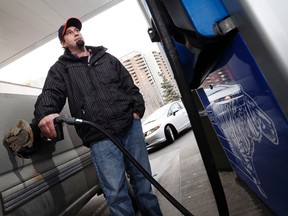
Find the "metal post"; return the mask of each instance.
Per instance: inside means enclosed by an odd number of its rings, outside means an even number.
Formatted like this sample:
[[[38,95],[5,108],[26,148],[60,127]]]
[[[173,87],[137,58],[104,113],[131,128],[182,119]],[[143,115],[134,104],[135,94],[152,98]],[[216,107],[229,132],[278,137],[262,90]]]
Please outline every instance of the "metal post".
[[[172,39],[166,26],[164,21],[165,17],[163,16],[161,2],[160,0],[146,0],[148,6],[154,22],[156,28],[162,44],[172,69],[182,97],[183,103],[187,110],[188,114],[195,136],[203,161],[214,195],[217,205],[219,215],[224,216],[228,216],[229,212],[224,192],[222,185],[209,144],[208,139],[205,135],[205,130],[204,126],[201,121],[201,114],[205,113],[205,110],[198,110],[190,89],[184,75],[179,58],[177,53]]]

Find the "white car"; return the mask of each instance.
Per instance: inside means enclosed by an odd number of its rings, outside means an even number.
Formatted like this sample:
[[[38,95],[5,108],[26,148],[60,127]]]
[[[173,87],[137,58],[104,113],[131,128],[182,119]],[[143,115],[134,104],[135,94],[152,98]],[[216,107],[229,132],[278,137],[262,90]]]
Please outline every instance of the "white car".
[[[232,98],[239,97],[239,94],[241,94],[241,89],[239,85],[237,84],[231,85],[223,84],[219,84],[221,85],[217,85],[211,88],[207,88],[203,90],[211,103],[220,102],[227,102],[227,100],[231,100]]]
[[[170,103],[161,107],[155,111],[148,117],[144,120],[142,124],[143,128],[143,132],[144,134],[147,147],[151,147],[164,142],[167,141],[168,144],[173,143],[178,134],[182,131],[186,129],[191,127],[191,125],[186,109],[181,101],[176,101],[171,103]]]

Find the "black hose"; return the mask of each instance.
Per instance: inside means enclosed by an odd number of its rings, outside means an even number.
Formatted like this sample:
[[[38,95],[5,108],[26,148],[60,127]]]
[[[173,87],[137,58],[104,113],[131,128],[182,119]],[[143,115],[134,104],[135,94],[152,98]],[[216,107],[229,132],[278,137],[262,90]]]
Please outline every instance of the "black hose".
[[[182,205],[168,192],[141,166],[138,162],[129,152],[119,141],[104,130],[103,128],[96,124],[92,122],[80,119],[77,119],[73,117],[64,116],[60,116],[54,119],[55,123],[60,123],[64,122],[70,125],[81,124],[85,124],[95,128],[101,132],[115,144],[123,153],[135,166],[144,176],[151,184],[155,186],[162,195],[165,196],[168,201],[172,204],[185,216],[194,216]]]

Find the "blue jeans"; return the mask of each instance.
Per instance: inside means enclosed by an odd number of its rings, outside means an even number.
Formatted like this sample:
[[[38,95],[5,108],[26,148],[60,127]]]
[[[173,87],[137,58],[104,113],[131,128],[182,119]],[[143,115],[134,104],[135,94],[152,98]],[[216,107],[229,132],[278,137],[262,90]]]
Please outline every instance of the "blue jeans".
[[[112,216],[119,216],[121,215],[126,216],[135,215],[131,200],[128,193],[127,180],[125,172],[126,171],[130,178],[130,182],[133,188],[140,212],[142,216],[158,216],[162,215],[156,195],[154,194],[150,183],[125,156],[119,148],[109,139],[105,139],[91,144],[90,150],[93,162],[95,166],[102,189],[107,202],[108,207]],[[147,151],[142,129],[141,121],[138,119],[134,119],[132,125],[123,133],[114,137],[121,142],[124,146],[135,159],[151,174],[151,170]]]

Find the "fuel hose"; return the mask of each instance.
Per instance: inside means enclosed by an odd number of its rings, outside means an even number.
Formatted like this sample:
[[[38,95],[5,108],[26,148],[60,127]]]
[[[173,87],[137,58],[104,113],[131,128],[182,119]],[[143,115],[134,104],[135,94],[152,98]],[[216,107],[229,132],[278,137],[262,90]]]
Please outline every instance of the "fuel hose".
[[[64,122],[69,125],[84,124],[88,125],[100,131],[101,132],[115,144],[122,152],[135,166],[144,176],[164,197],[173,205],[185,216],[192,216],[194,215],[190,212],[180,203],[159,183],[142,167],[139,163],[129,152],[120,142],[100,126],[92,122],[64,115],[58,117],[54,119],[55,124],[60,124]]]

